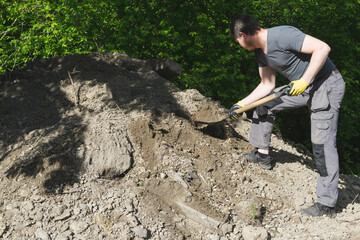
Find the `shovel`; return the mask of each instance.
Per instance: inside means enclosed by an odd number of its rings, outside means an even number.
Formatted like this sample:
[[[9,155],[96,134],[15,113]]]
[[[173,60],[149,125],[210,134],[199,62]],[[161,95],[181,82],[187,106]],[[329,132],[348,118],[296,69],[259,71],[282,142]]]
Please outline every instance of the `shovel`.
[[[201,108],[193,117],[193,121],[199,126],[203,124],[206,124],[202,126],[206,126],[209,124],[216,124],[221,122],[226,121],[226,122],[230,120],[228,116],[224,116],[224,113],[220,113],[213,105],[205,105],[201,107]],[[279,90],[281,91],[276,92],[253,103],[245,106],[239,109],[234,110],[239,114],[263,104],[278,98],[283,95],[289,93],[287,92],[291,89],[291,85],[285,85]],[[209,120],[209,116],[211,116],[210,118]]]
[[[239,114],[251,109],[268,102],[278,98],[286,93],[287,95],[292,86],[290,85],[285,85],[287,86],[283,86],[283,87],[280,91],[273,93],[272,94],[257,101],[243,107],[234,111],[238,114]]]

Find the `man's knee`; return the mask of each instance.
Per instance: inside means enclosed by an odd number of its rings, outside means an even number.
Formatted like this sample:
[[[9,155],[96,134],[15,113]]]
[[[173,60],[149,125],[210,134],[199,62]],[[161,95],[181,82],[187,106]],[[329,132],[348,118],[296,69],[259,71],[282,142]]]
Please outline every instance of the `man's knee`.
[[[273,109],[280,104],[284,102],[279,98],[278,98],[266,103],[259,106],[255,109],[256,114],[261,117],[265,117],[269,115],[273,115]]]

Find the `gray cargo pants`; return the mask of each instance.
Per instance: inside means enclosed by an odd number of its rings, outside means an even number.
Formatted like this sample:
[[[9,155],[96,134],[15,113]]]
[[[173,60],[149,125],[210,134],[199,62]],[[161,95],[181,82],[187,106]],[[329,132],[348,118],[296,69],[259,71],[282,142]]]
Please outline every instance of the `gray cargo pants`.
[[[298,96],[291,96],[285,95],[268,103],[259,106],[254,112],[249,142],[252,146],[263,149],[268,149],[270,144],[272,130],[275,119],[275,113],[282,110],[297,108],[305,106],[309,106],[311,121],[311,139],[313,147],[313,152],[316,165],[319,174],[317,184],[317,194],[318,202],[329,207],[334,207],[337,201],[338,195],[339,163],[336,145],[336,138],[339,110],[345,91],[345,83],[340,73],[333,71],[331,75],[326,79],[319,79],[309,86],[303,93]],[[298,120],[303,122],[303,119]]]

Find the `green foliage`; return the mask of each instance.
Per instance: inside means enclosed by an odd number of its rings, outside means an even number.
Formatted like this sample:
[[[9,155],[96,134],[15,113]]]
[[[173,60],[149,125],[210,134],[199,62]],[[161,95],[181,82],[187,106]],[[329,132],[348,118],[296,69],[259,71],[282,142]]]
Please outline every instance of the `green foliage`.
[[[358,0],[331,1],[309,0],[266,0],[262,1],[194,0],[173,1],[167,0],[104,0],[100,1],[82,0],[68,0],[44,1],[36,0],[20,1],[0,0],[0,72],[10,71],[24,66],[27,62],[36,58],[45,58],[77,53],[87,53],[99,51],[109,52],[114,51],[125,52],[133,57],[144,59],[170,57],[180,64],[185,74],[173,81],[181,88],[195,88],[207,96],[220,101],[228,107],[251,92],[259,82],[258,69],[253,54],[242,49],[230,37],[228,27],[234,15],[241,13],[249,13],[258,19],[265,28],[285,24],[295,26],[303,31],[328,43],[332,48],[330,56],[344,77],[347,87],[339,121],[338,144],[343,170],[360,174],[359,132],[360,126],[359,111],[360,94],[359,87],[360,71],[357,65],[360,58],[360,5]],[[308,114],[306,108],[293,111],[288,111],[279,114],[277,128],[285,138],[304,143],[311,148],[309,120],[300,121]],[[279,87],[289,82],[280,76],[277,83]]]
[[[250,206],[250,214],[249,212],[250,217],[256,219],[254,218],[258,218],[262,215],[261,214],[259,207],[258,209],[256,205],[252,204]]]
[[[118,22],[112,20],[117,18],[116,8],[112,5],[112,1],[46,1],[31,0],[27,1],[0,1],[1,8],[0,12],[1,16],[0,35],[0,52],[2,55],[0,62],[0,72],[7,70],[13,70],[24,65],[27,61],[37,58],[45,58],[63,55],[71,53],[87,53],[95,51],[110,51],[116,49],[117,35],[121,33],[117,31]]]

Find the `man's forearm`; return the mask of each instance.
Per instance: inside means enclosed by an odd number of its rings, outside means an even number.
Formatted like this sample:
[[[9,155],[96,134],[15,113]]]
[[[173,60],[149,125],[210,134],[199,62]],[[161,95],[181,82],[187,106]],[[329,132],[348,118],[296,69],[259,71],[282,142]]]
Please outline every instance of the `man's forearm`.
[[[251,93],[240,102],[242,102],[246,105],[248,105],[264,97],[274,90],[274,86],[273,86],[269,84],[260,83],[253,91],[252,93]]]

